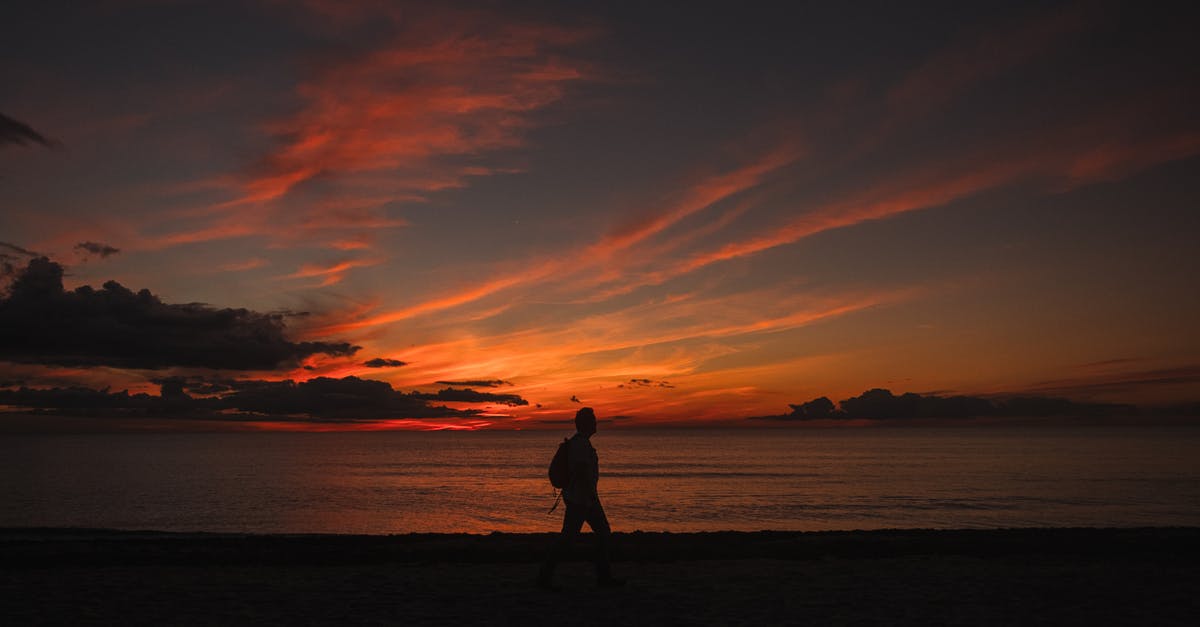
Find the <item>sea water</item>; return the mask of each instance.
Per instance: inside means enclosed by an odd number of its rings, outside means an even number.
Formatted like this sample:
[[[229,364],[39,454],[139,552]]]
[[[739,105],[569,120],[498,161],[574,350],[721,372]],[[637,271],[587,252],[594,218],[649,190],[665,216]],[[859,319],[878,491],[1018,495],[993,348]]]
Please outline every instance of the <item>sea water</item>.
[[[600,496],[617,531],[830,530],[897,528],[990,528],[1036,526],[1200,526],[1200,428],[1083,427],[1062,429],[1044,428],[924,428],[607,430],[593,437],[601,465]],[[270,533],[542,532],[557,530],[562,510],[547,513],[554,501],[545,468],[564,432],[546,431],[28,435],[0,436],[0,525]]]

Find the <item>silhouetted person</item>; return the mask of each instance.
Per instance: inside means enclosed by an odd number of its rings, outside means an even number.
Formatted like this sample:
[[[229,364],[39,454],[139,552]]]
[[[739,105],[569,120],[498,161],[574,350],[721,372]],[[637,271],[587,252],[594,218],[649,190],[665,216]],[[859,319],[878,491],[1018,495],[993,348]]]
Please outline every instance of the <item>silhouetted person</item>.
[[[571,480],[562,493],[565,504],[564,518],[561,531],[539,572],[538,586],[548,589],[554,589],[553,576],[556,564],[578,535],[585,521],[591,528],[595,537],[595,566],[598,585],[605,587],[622,586],[626,581],[612,577],[609,552],[611,529],[596,490],[599,475],[597,454],[590,442],[590,437],[596,433],[596,418],[592,407],[583,407],[576,413],[575,422],[577,432],[569,440],[568,459]]]

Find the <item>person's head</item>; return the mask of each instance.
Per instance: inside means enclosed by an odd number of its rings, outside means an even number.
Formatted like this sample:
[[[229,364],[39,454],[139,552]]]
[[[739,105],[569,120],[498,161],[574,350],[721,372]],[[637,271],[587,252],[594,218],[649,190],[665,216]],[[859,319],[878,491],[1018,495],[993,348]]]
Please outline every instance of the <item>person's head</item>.
[[[583,407],[577,411],[575,418],[575,425],[579,433],[586,435],[593,435],[596,431],[596,417],[594,411],[591,407]]]

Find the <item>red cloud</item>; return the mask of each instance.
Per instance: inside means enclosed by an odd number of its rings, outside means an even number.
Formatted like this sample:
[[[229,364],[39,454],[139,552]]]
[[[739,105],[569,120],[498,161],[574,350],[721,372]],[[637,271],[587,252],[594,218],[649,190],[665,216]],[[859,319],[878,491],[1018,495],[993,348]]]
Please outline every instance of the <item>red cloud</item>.
[[[799,151],[791,145],[769,151],[732,170],[703,177],[690,183],[675,201],[647,212],[650,217],[634,225],[608,235],[592,243],[580,254],[566,256],[559,254],[525,263],[517,270],[424,302],[357,320],[332,325],[319,330],[323,334],[343,333],[367,327],[392,323],[428,313],[456,307],[485,298],[503,290],[544,281],[561,281],[582,271],[593,270],[614,256],[665,230],[689,216],[762,184],[765,179],[796,159]]]
[[[328,264],[304,264],[295,272],[280,278],[289,279],[323,277],[319,286],[323,287],[338,283],[343,279],[346,272],[353,268],[377,265],[381,261],[377,259],[351,259],[333,262]]]
[[[481,12],[415,16],[406,13],[402,21],[399,15],[385,14],[384,19],[394,20],[395,36],[377,49],[330,64],[296,89],[304,104],[299,111],[268,126],[282,140],[277,149],[262,159],[257,175],[245,183],[241,202],[265,201],[283,196],[299,185],[320,176],[401,170],[411,175],[396,194],[443,187],[447,177],[453,181],[478,172],[471,166],[435,162],[441,157],[471,155],[523,144],[523,132],[532,124],[530,113],[562,98],[567,83],[585,77],[584,69],[555,55],[555,49],[580,42],[589,36],[587,32],[542,24],[525,23]]]
[[[794,162],[801,152],[795,146],[787,145],[762,155],[752,162],[727,172],[706,177],[690,185],[676,202],[656,211],[650,211],[648,217],[633,225],[612,233],[589,248],[589,254],[606,256],[625,249],[661,232],[685,218],[732,196],[758,186],[767,177],[781,168]]]
[[[431,191],[464,186],[471,177],[514,171],[510,167],[483,167],[476,159],[489,152],[524,145],[526,131],[536,125],[535,112],[562,99],[569,84],[591,75],[583,63],[566,58],[560,51],[594,36],[594,31],[526,21],[488,11],[402,10],[387,3],[338,3],[310,2],[305,5],[325,27],[340,25],[333,31],[364,48],[315,63],[309,76],[295,87],[299,108],[286,116],[265,122],[263,128],[276,139],[275,147],[232,184],[237,196],[206,211],[205,223],[154,238],[151,246],[159,247],[250,235],[265,235],[284,240],[334,232],[322,238],[346,244],[346,229],[394,228],[406,225],[387,208],[390,202],[421,200]],[[280,218],[285,209],[279,201],[287,197],[287,221]]]

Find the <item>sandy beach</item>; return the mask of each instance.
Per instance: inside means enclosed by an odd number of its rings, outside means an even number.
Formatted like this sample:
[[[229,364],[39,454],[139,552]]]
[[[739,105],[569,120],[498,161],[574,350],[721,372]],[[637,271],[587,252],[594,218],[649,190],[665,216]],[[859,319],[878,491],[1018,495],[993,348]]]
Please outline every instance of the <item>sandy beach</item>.
[[[349,536],[261,536],[62,529],[0,529],[0,608],[7,624],[148,625],[306,624],[310,625],[457,624],[718,625],[800,624],[983,625],[1076,624],[1193,625],[1200,574],[1190,549],[1200,540],[1200,528],[1145,529],[1041,529],[930,531],[699,533],[695,534],[617,533],[616,572],[630,581],[623,589],[596,589],[586,557],[589,537],[581,539],[575,559],[560,567],[561,592],[546,592],[532,585],[537,565],[551,536],[544,534]]]

